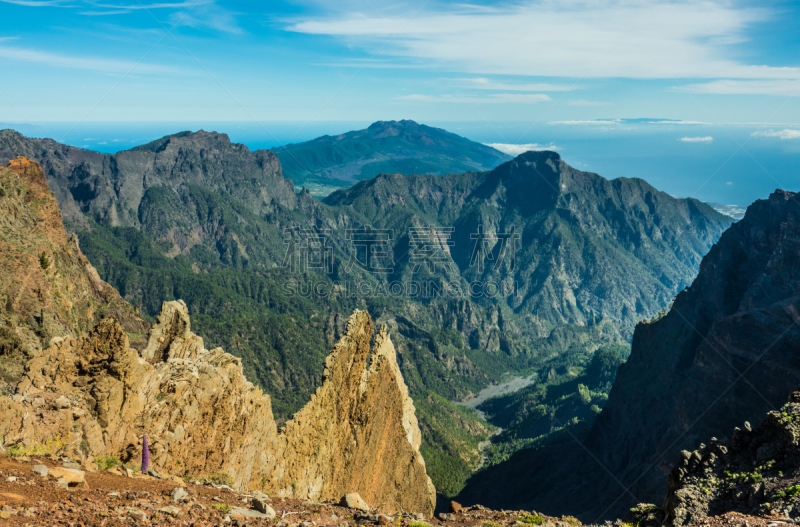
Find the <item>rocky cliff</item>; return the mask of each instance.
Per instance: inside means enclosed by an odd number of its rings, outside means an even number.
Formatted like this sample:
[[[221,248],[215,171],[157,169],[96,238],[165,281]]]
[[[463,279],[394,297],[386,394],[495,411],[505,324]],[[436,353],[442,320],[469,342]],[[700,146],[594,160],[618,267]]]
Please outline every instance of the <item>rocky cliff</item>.
[[[143,345],[149,325],[113,288],[101,280],[97,272],[82,253],[76,236],[68,237],[63,226],[59,206],[38,164],[22,156],[11,160],[8,167],[0,167],[0,301],[0,375],[7,381],[18,381],[25,361],[40,353],[53,336],[76,335],[87,330],[105,316],[114,314],[139,348]]]
[[[431,515],[435,505],[435,492],[419,450],[421,439],[412,403],[396,362],[394,348],[384,326],[373,339],[372,320],[366,312],[356,311],[348,321],[345,332],[326,360],[324,382],[310,402],[279,431],[272,415],[270,398],[245,379],[240,360],[220,349],[206,350],[201,338],[192,333],[185,303],[166,302],[141,355],[129,347],[128,339],[113,316],[103,320],[84,338],[54,338],[51,346],[27,364],[25,373],[12,398],[0,398],[0,431],[6,446],[20,444],[29,447],[60,436],[67,452],[81,459],[102,455],[117,455],[125,462],[140,463],[143,433],[150,439],[151,467],[160,472],[199,475],[228,472],[238,489],[255,489],[282,496],[332,502],[357,491],[370,506],[387,511],[405,510]]]
[[[594,426],[584,437],[566,439],[565,443],[539,451],[525,452],[475,478],[466,493],[470,500],[479,500],[488,505],[502,506],[508,499],[550,512],[571,511],[592,522],[598,518],[621,517],[629,507],[641,502],[659,503],[666,489],[667,477],[681,449],[724,434],[746,420],[757,421],[765,412],[779,407],[789,393],[800,385],[800,356],[796,351],[800,336],[800,294],[800,205],[796,193],[777,191],[766,200],[759,200],[749,207],[743,220],[731,226],[703,259],[698,276],[689,288],[678,294],[668,313],[660,319],[636,325],[629,360],[620,367],[607,403]],[[510,483],[530,473],[548,473],[551,479],[547,485],[536,482],[523,490]]]
[[[515,312],[526,315],[525,325],[545,336],[553,326],[572,324],[588,327],[609,322],[628,336],[638,321],[658,311],[692,280],[704,254],[730,224],[729,219],[698,200],[675,198],[654,188],[643,180],[620,178],[612,180],[570,167],[556,152],[526,152],[488,172],[453,174],[439,177],[384,174],[328,196],[324,203],[348,208],[378,228],[406,234],[410,227],[429,225],[453,228],[451,247],[446,248],[464,282],[516,284],[515,294],[502,298]],[[490,265],[476,265],[476,237],[486,237],[485,247],[496,260]],[[407,279],[414,266],[406,251],[394,250],[401,255],[395,263],[397,277]],[[520,352],[510,338],[499,335],[500,347],[514,354]],[[508,258],[499,258],[500,250],[507,250]]]

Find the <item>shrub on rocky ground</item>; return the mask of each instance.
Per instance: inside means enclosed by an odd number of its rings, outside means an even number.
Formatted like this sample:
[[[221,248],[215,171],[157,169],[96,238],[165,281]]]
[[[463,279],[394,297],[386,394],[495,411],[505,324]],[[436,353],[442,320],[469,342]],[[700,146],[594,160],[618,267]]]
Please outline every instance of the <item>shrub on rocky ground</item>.
[[[99,469],[103,470],[114,467],[119,466],[121,463],[117,456],[109,455],[103,455],[94,458],[94,462],[98,467]]]
[[[226,485],[230,487],[234,485],[233,479],[231,475],[225,472],[221,471],[217,471],[208,476],[207,479],[212,483],[216,485]]]
[[[545,521],[543,517],[533,514],[527,513],[517,517],[517,521],[527,524],[534,525],[542,525]]]

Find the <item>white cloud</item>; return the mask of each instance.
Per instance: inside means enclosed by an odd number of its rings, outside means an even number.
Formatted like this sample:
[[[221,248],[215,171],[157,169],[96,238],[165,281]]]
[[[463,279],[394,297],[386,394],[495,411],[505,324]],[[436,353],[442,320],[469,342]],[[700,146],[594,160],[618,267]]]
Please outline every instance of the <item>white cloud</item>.
[[[461,103],[476,103],[480,104],[487,103],[536,103],[550,101],[550,97],[544,94],[537,94],[502,93],[498,94],[492,94],[482,97],[455,95],[431,95],[415,94],[400,96],[395,99],[401,100],[421,102],[438,102]]]
[[[767,95],[790,96],[800,96],[800,80],[783,79],[771,80],[740,80],[722,79],[705,83],[692,84],[680,87],[673,88],[672,91],[678,91],[685,90],[693,93],[710,94],[749,95]]]
[[[537,144],[539,143],[521,144],[513,144],[494,143],[485,145],[510,155],[516,156],[528,151],[557,150],[561,150],[561,148],[551,143],[547,145]]]
[[[392,10],[387,14],[364,15],[363,10],[334,11],[327,15],[290,21],[286,28],[294,32],[334,36],[353,46],[369,50],[381,49],[381,55],[423,60],[460,71],[482,74],[502,74],[581,78],[585,77],[747,79],[800,79],[800,68],[749,64],[738,59],[733,45],[747,41],[747,32],[754,26],[777,16],[776,12],[767,8],[749,7],[723,0],[655,2],[648,0],[607,0],[596,2],[585,0],[524,0],[492,7],[463,5],[424,9],[411,19],[408,12]]]
[[[782,130],[758,131],[751,134],[752,136],[761,137],[777,138],[783,140],[800,139],[800,130],[792,129],[786,129]]]
[[[75,57],[47,52],[16,47],[0,46],[0,58],[22,61],[32,63],[45,64],[51,66],[69,68],[94,70],[112,73],[126,73],[135,67],[136,71],[142,73],[153,73],[176,72],[177,68],[152,64],[113,60],[90,57]]]
[[[476,89],[506,91],[571,91],[572,85],[562,84],[540,83],[515,84],[507,83],[499,83],[486,78],[460,78],[452,80],[461,82],[464,85]]]
[[[575,106],[587,107],[594,106],[610,106],[614,104],[610,102],[596,101],[592,101],[581,99],[569,101],[568,105]]]
[[[679,141],[690,143],[709,143],[713,141],[713,136],[706,136],[704,137],[684,137],[679,139]]]

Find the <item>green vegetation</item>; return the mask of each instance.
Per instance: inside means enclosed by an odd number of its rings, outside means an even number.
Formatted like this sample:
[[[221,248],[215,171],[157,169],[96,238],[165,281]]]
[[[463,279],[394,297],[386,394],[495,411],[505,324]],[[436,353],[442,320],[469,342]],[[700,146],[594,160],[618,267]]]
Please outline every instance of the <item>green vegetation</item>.
[[[800,494],[800,484],[796,484],[791,486],[784,490],[777,492],[772,496],[775,498],[780,498],[782,499],[788,497],[792,497]]]
[[[120,459],[116,456],[110,455],[102,455],[94,458],[94,462],[100,470],[103,470],[115,467],[121,465]]]
[[[629,353],[628,346],[615,345],[603,347],[592,353],[576,348],[551,360],[537,372],[537,378],[542,380],[515,393],[488,400],[480,407],[491,421],[504,429],[486,450],[487,458],[486,467],[508,460],[519,449],[539,447],[564,435],[577,435],[588,429],[602,410],[619,367]]]
[[[216,485],[225,485],[231,487],[234,485],[233,479],[231,475],[225,472],[221,471],[217,471],[208,476],[206,479],[212,483]]]
[[[42,269],[46,270],[50,267],[50,263],[49,259],[44,251],[39,255],[39,262]]]
[[[689,234],[679,213],[685,205],[639,180],[618,179],[612,182],[567,168],[550,172],[558,158],[548,152],[535,163],[505,164],[491,172],[429,176],[383,175],[330,194],[323,202],[292,195],[273,165],[253,174],[251,154],[221,140],[218,145],[225,158],[207,158],[191,134],[183,133],[135,149],[144,157],[161,151],[170,140],[183,144],[173,161],[170,186],[149,186],[138,204],[126,207],[116,203],[120,227],[110,227],[102,204],[87,193],[93,215],[70,226],[79,232],[82,249],[102,277],[151,320],[165,300],[182,299],[188,304],[193,328],[210,348],[218,346],[241,358],[246,376],[272,397],[273,411],[279,425],[305,404],[321,381],[324,359],[348,314],[358,306],[389,326],[403,375],[420,413],[424,454],[435,485],[444,493],[455,494],[480,461],[476,446],[491,431],[480,420],[428,399],[462,400],[511,372],[538,371],[541,383],[508,402],[509,409],[490,407],[486,410],[506,430],[486,452],[491,464],[520,448],[533,446],[560,431],[573,432],[591,422],[603,408],[608,389],[593,382],[588,370],[593,349],[627,341],[633,323],[664,305],[696,272],[695,262],[729,222],[704,204],[694,203],[706,220]],[[356,179],[372,174],[371,169],[434,172],[431,162],[445,171],[481,170],[506,157],[451,134],[410,123],[394,134],[397,123],[382,123],[361,139],[355,133],[278,149],[285,175],[299,174],[294,183],[321,177],[317,169],[368,160],[350,174]],[[352,247],[341,227],[327,233],[332,262],[326,270],[291,270],[281,267],[289,246],[285,228],[295,226],[369,226],[395,232],[387,252],[395,257],[392,274],[381,275],[349,267]],[[344,280],[377,288],[414,280],[457,291],[477,282],[518,283],[517,294],[503,297],[426,298],[339,291],[321,298],[287,290],[293,280],[296,292],[318,282],[330,289]],[[472,266],[473,234],[483,225],[516,230],[519,236],[515,264]],[[409,229],[421,225],[454,228],[450,266],[432,268],[411,261]],[[589,207],[579,216],[548,191],[531,196],[529,181],[542,179],[567,183],[576,202],[603,203],[602,209]],[[424,151],[420,137],[442,139],[430,153],[399,161],[385,152]],[[657,239],[646,236],[651,215],[674,219],[660,225]],[[563,299],[579,292],[562,277],[571,275],[589,297],[574,303]],[[123,166],[119,174],[121,185],[142,175]],[[611,313],[621,298],[635,301],[635,309]],[[58,181],[74,182],[67,172]]]
[[[29,446],[19,445],[11,445],[6,450],[8,455],[13,457],[20,456],[45,456],[57,454],[65,445],[65,441],[60,434],[39,443],[35,443]]]
[[[529,512],[517,517],[517,521],[527,524],[534,525],[541,525],[545,522],[544,518],[538,515],[530,514]]]
[[[212,503],[211,507],[223,513],[225,513],[229,512],[232,508],[231,506],[227,504],[217,503]]]
[[[463,487],[467,479],[480,464],[481,456],[478,445],[489,438],[494,432],[496,428],[482,420],[477,411],[454,404],[443,397],[429,391],[426,396],[416,398],[415,403],[416,412],[425,441],[421,447],[421,451],[425,460],[428,474],[436,484],[437,492],[449,497],[455,496]]]

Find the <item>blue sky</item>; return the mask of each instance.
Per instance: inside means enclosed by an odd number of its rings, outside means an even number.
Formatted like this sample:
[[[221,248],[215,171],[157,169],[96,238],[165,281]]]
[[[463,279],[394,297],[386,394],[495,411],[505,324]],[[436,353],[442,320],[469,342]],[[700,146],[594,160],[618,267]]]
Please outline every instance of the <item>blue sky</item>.
[[[735,155],[756,151],[787,158],[773,179],[779,180],[797,154],[800,137],[800,9],[793,2],[549,1],[483,2],[324,0],[225,2],[210,0],[161,1],[0,0],[0,64],[5,82],[0,83],[0,121],[21,128],[46,128],[43,123],[59,123],[60,140],[77,144],[88,138],[75,136],[90,123],[174,123],[181,128],[206,127],[208,123],[251,123],[264,144],[307,139],[328,124],[333,134],[336,124],[406,118],[425,123],[469,123],[476,140],[502,144],[567,144],[568,137],[614,137],[631,130],[659,129],[671,149],[683,147],[690,158],[730,143]],[[579,158],[578,143],[564,148]],[[287,122],[296,123],[293,133],[285,132]]]

